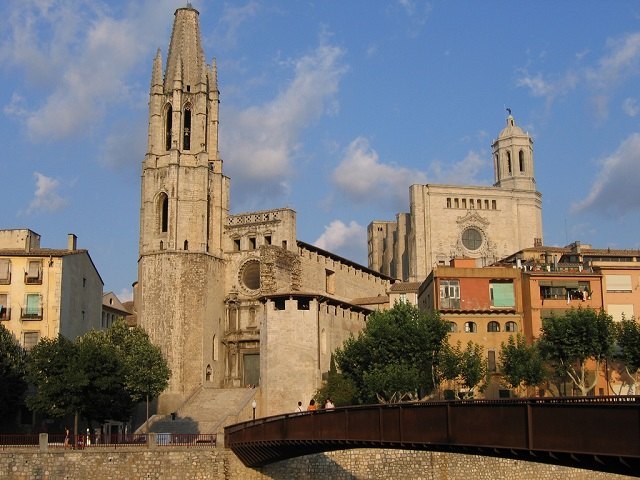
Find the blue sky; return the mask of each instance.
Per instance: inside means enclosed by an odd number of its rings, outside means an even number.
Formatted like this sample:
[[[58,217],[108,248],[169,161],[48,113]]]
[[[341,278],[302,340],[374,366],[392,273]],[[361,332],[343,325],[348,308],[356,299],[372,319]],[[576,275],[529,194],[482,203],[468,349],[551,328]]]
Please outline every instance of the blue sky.
[[[492,184],[491,144],[505,124],[506,106],[512,109],[516,122],[533,136],[537,185],[543,196],[544,243],[561,246],[577,240],[603,248],[640,248],[640,5],[637,1],[526,2],[389,0],[243,1],[192,0],[199,12],[206,59],[217,58],[221,103],[221,149],[225,173],[231,177],[232,213],[287,206],[297,210],[298,238],[366,265],[366,226],[372,219],[394,219],[397,212],[408,211],[408,186],[413,183]],[[30,228],[41,234],[43,247],[65,248],[67,232],[78,235],[78,247],[88,249],[109,291],[127,300],[137,273],[140,167],[146,148],[147,104],[152,60],[158,47],[165,58],[175,9],[187,5],[183,1],[4,0],[0,5],[0,121],[2,201],[0,228]]]

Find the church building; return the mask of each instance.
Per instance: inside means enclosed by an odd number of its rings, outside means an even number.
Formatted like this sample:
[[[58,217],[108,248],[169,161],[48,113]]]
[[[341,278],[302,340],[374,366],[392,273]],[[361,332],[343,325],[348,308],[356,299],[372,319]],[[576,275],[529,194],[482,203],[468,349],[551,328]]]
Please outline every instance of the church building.
[[[368,262],[370,268],[395,278],[412,282],[424,280],[435,266],[448,264],[453,258],[472,258],[478,267],[487,266],[519,250],[542,245],[542,204],[541,193],[537,191],[534,172],[533,139],[517,125],[510,111],[505,126],[492,145],[495,184],[491,186],[469,186],[433,184],[413,185],[409,188],[410,213],[398,213],[395,221],[372,221],[368,227]]]
[[[286,208],[230,215],[229,200],[230,180],[223,172],[223,161],[218,150],[219,96],[216,63],[207,64],[202,50],[198,11],[189,7],[177,9],[165,65],[159,50],[153,62],[150,90],[148,144],[142,167],[138,280],[133,291],[138,321],[166,356],[172,373],[168,389],[159,397],[159,413],[180,412],[186,403],[207,392],[210,396],[205,404],[221,403],[225,390],[253,388],[261,416],[292,411],[298,400],[308,402],[317,390],[330,366],[331,353],[351,335],[362,329],[370,308],[355,299],[383,297],[393,281],[390,277],[296,239],[296,211]]]

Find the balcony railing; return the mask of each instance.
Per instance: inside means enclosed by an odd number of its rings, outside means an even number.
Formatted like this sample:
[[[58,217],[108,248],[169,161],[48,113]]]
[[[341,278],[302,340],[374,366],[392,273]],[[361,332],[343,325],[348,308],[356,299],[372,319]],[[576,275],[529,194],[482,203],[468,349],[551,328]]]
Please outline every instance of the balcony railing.
[[[42,320],[43,316],[43,310],[42,308],[36,309],[27,309],[23,308],[22,310],[21,308],[21,319],[24,320]]]

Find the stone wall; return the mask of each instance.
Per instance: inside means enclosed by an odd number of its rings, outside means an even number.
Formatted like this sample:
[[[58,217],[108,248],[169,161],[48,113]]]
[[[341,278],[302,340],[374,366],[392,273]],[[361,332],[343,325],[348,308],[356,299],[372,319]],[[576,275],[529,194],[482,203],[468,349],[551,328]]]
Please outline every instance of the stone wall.
[[[358,449],[306,456],[276,463],[260,469],[247,469],[231,451],[221,449],[203,450],[172,448],[160,449],[155,450],[67,451],[62,450],[45,452],[25,451],[0,451],[0,478],[11,480],[39,480],[86,479],[99,480],[126,479],[132,480],[161,478],[165,480],[200,479],[204,480],[331,479],[389,479],[436,480],[499,479],[522,480],[534,478],[538,480],[556,479],[573,480],[615,480],[629,477],[548,465],[504,459],[446,453],[372,449]]]

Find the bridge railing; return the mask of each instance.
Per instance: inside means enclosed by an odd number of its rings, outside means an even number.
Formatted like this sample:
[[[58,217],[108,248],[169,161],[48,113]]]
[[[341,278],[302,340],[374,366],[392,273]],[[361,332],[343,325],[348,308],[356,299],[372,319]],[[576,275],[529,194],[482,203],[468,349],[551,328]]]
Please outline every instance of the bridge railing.
[[[231,448],[247,464],[257,465],[281,459],[315,452],[347,448],[368,447],[454,450],[462,447],[504,449],[515,452],[567,454],[573,458],[607,456],[640,460],[640,397],[588,397],[420,402],[388,405],[369,405],[306,413],[295,413],[263,418],[234,425],[225,429],[225,445]],[[269,444],[262,452],[260,446]]]

